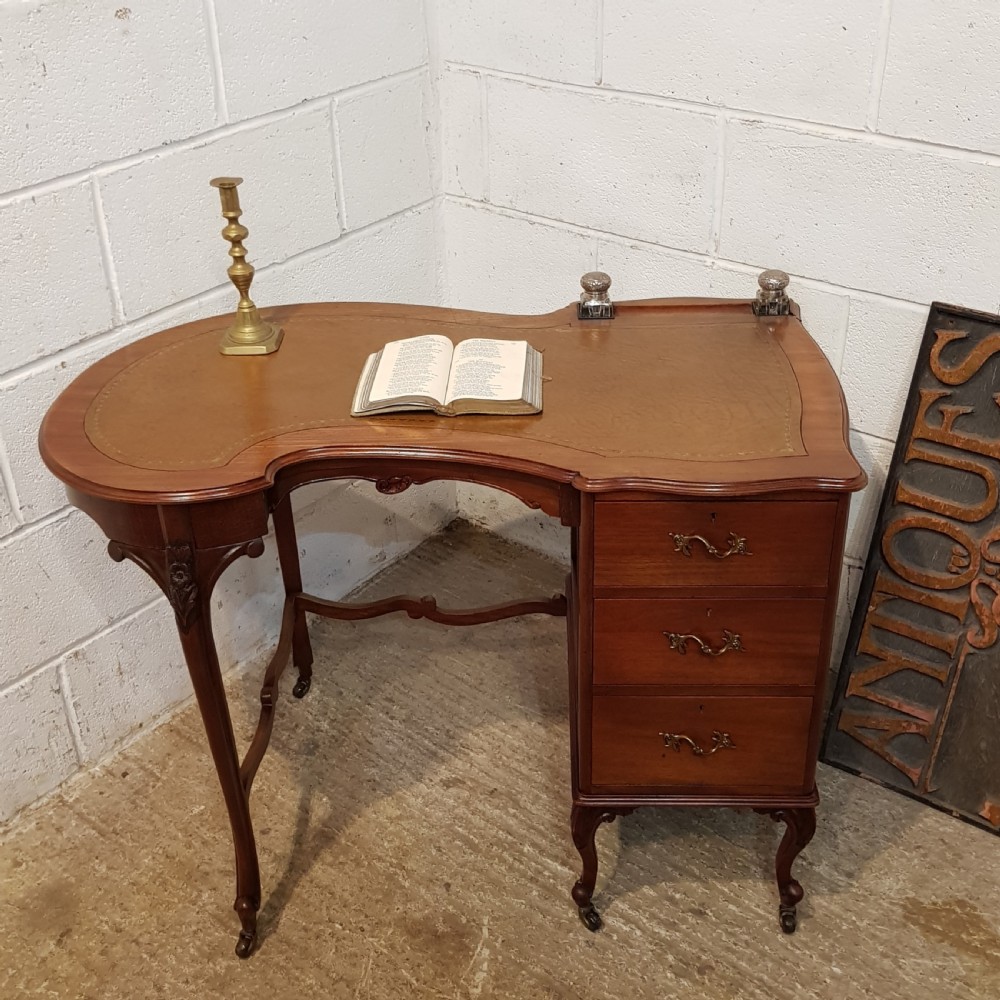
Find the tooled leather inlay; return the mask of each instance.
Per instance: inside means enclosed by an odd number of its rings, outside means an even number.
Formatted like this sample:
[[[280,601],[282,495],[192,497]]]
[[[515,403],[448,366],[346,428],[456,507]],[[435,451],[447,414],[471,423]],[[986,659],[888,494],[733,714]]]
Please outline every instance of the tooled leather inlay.
[[[123,369],[96,395],[84,419],[87,435],[96,448],[112,459],[134,467],[167,471],[220,468],[251,446],[294,432],[315,431],[309,445],[323,446],[326,427],[332,444],[348,443],[358,435],[420,432],[429,446],[446,448],[452,429],[518,438],[529,457],[533,441],[606,457],[647,457],[708,462],[749,460],[806,454],[800,431],[801,401],[794,371],[772,335],[756,323],[730,320],[644,332],[638,348],[623,325],[617,340],[587,341],[589,334],[556,327],[523,330],[438,321],[431,325],[405,319],[369,318],[315,323],[297,331],[291,323],[281,350],[266,357],[224,357],[216,351],[217,332],[196,335],[155,351]],[[392,339],[439,331],[455,341],[472,336],[525,338],[544,354],[543,412],[540,416],[437,417],[423,413],[360,419],[349,417],[350,400],[366,354]],[[588,403],[602,398],[616,400],[613,408]],[[614,339],[614,327],[603,335]]]

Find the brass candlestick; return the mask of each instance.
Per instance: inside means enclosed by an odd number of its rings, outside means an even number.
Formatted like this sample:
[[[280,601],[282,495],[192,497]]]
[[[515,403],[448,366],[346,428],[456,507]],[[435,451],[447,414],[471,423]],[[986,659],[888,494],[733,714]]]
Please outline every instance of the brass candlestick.
[[[238,177],[216,177],[209,183],[219,190],[223,215],[228,224],[222,229],[221,236],[232,244],[229,253],[233,260],[227,272],[240,295],[235,319],[220,341],[220,353],[228,355],[255,355],[272,353],[278,350],[283,336],[283,329],[262,319],[255,305],[248,295],[255,272],[254,267],[246,261],[247,253],[242,241],[248,236],[248,229],[238,221],[242,213],[237,188],[243,181]]]

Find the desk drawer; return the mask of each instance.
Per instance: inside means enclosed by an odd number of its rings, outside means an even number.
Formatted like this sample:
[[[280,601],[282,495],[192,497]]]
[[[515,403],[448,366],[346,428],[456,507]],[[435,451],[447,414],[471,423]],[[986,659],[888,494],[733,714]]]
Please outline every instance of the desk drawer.
[[[599,587],[757,586],[821,587],[827,584],[837,508],[836,502],[828,501],[702,501],[596,502],[595,507],[595,585]]]
[[[664,791],[689,788],[750,793],[801,793],[804,789],[812,699],[808,697],[775,698],[598,696],[594,699],[592,723],[592,785],[606,788],[637,786],[655,787]],[[703,752],[697,754],[690,740]],[[678,738],[667,741],[664,734]]]
[[[798,685],[811,687],[815,683],[825,607],[823,599],[705,599],[671,600],[596,600],[594,614],[594,680],[595,684],[682,685]]]

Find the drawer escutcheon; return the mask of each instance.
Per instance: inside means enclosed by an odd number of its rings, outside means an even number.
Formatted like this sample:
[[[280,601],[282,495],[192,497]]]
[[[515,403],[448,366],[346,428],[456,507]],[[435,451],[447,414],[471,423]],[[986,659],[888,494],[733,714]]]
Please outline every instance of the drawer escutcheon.
[[[725,552],[718,549],[704,537],[696,534],[688,535],[677,533],[668,533],[675,544],[675,551],[679,552],[688,557],[692,557],[691,542],[700,541],[705,547],[708,554],[719,559],[724,559],[734,555],[752,556],[746,538],[731,532],[727,538],[728,548]]]
[[[712,649],[708,643],[695,634],[683,634],[668,632],[661,633],[669,640],[669,649],[678,651],[683,656],[687,651],[687,641],[692,640],[697,643],[702,654],[713,656],[720,656],[728,651],[740,651],[744,649],[740,635],[723,628],[723,644],[717,649]]]
[[[717,730],[712,732],[712,748],[707,751],[687,735],[660,732],[665,747],[680,752],[682,743],[689,744],[695,756],[710,756],[722,749],[736,749],[729,734]]]

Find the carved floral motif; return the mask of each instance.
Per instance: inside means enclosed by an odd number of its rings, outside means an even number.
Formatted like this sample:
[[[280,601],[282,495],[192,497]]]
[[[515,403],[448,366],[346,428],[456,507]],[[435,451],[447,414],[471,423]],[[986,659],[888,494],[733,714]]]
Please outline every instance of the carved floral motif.
[[[194,576],[194,556],[192,546],[185,542],[169,544],[166,549],[167,567],[167,596],[174,610],[180,627],[183,631],[187,631],[192,625],[196,615],[198,591]]]
[[[375,480],[375,489],[382,494],[395,495],[403,492],[413,485],[413,479],[407,476],[398,476]]]

